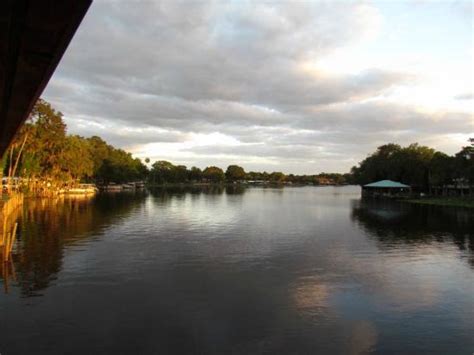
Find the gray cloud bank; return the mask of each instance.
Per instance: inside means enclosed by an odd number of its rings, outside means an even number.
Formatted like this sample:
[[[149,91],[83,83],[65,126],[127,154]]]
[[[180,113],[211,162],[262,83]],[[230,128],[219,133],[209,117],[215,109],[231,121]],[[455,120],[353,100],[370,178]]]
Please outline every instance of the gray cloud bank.
[[[345,171],[378,145],[390,141],[405,143],[469,131],[469,115],[449,112],[432,114],[421,113],[413,107],[394,104],[383,100],[394,88],[410,84],[414,79],[412,75],[372,67],[360,73],[342,75],[330,74],[304,65],[341,47],[371,35],[379,20],[377,12],[367,4],[349,3],[258,3],[236,4],[223,2],[155,2],[95,1],[91,8],[44,96],[64,112],[71,132],[87,136],[96,134],[115,144],[154,159],[169,159],[189,165],[229,164],[243,162],[248,169],[270,168],[299,173],[310,173],[324,170]],[[211,134],[216,132],[233,138],[238,145],[215,144],[182,147],[179,157],[159,152],[148,153],[146,148],[149,143],[179,144],[188,141],[193,134]]]

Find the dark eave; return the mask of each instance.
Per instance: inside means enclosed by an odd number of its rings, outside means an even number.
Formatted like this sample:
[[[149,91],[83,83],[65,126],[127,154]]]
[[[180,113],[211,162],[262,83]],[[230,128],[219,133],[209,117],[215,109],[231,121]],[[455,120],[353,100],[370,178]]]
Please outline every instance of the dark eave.
[[[27,118],[34,104],[41,94],[47,84],[90,5],[93,0],[7,0],[0,3],[0,156],[4,153],[14,135],[21,125]]]

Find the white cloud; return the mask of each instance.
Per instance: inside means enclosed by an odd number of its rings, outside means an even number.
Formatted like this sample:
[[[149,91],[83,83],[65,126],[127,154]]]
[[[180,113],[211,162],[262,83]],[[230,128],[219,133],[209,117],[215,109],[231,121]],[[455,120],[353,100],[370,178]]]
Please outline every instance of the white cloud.
[[[414,141],[429,142],[452,153],[462,145],[466,133],[473,132],[472,103],[466,95],[473,91],[472,67],[466,66],[470,59],[456,55],[437,58],[427,49],[420,53],[412,48],[392,48],[388,44],[399,43],[416,25],[404,16],[396,28],[377,3],[321,2],[269,3],[197,2],[129,2],[95,1],[87,15],[44,96],[64,113],[71,132],[88,136],[97,134],[114,144],[129,149],[138,156],[171,160],[182,164],[203,166],[213,164],[242,163],[253,169],[272,169],[300,173],[309,173],[322,170],[345,171],[380,144],[390,141],[409,143]],[[462,48],[472,56],[472,41]]]

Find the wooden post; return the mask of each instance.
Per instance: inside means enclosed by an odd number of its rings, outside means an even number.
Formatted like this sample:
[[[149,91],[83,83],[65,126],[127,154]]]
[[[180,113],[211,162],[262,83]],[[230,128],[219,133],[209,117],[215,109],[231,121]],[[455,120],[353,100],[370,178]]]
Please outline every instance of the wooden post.
[[[17,221],[14,226],[13,231],[11,237],[11,239],[8,253],[11,254],[16,237],[16,233],[18,224]]]
[[[3,254],[4,262],[8,261],[8,255],[9,245],[10,237],[10,233],[7,233],[6,240],[5,244],[3,248]]]
[[[3,246],[5,244],[6,240],[6,218],[4,210],[3,212],[2,210],[3,214],[3,228],[1,242],[0,241],[0,246]]]

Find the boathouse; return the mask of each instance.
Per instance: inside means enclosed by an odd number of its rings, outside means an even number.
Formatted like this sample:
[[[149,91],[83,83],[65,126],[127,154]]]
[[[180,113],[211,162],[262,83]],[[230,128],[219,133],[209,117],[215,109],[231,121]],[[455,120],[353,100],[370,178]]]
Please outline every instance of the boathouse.
[[[403,184],[399,182],[388,180],[382,180],[376,182],[370,183],[362,186],[362,196],[376,196],[387,197],[404,196],[409,195],[411,191],[411,186]]]

